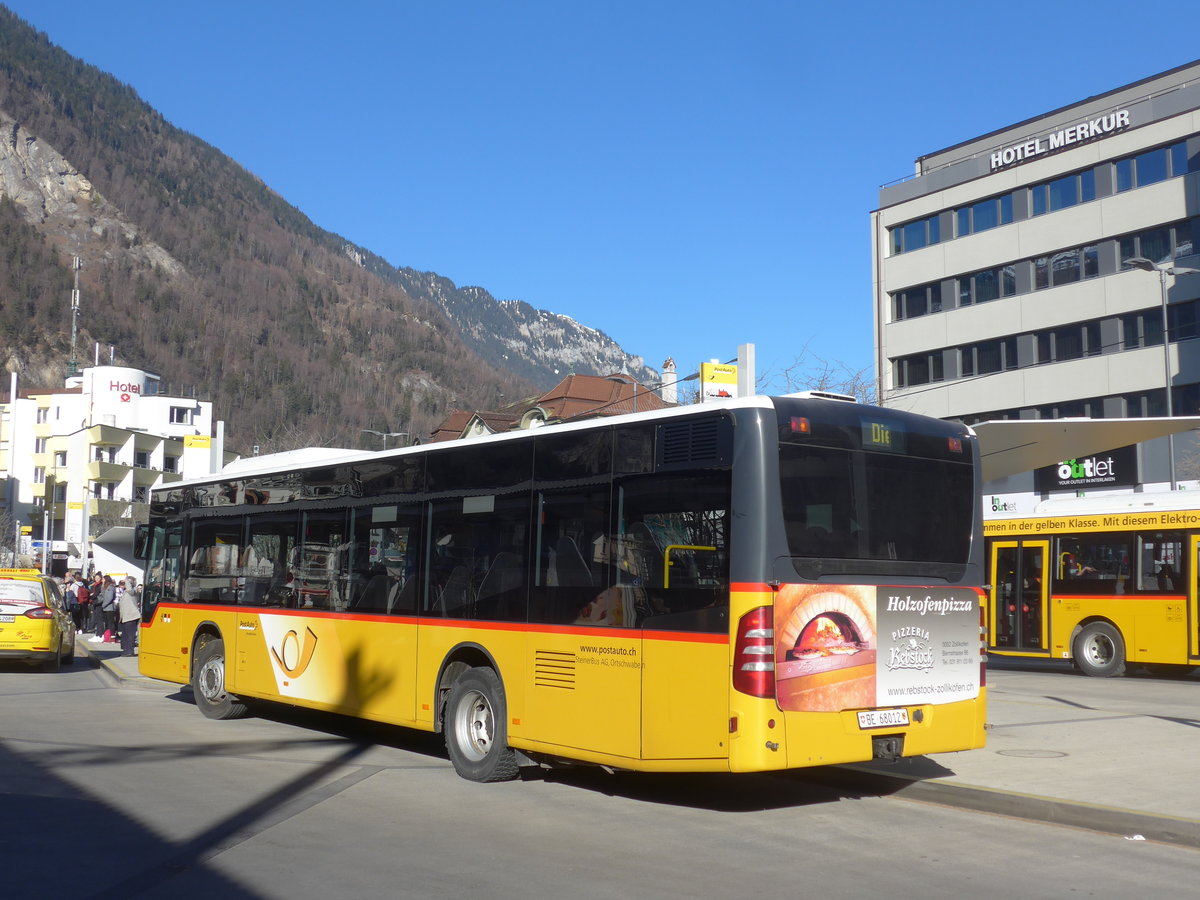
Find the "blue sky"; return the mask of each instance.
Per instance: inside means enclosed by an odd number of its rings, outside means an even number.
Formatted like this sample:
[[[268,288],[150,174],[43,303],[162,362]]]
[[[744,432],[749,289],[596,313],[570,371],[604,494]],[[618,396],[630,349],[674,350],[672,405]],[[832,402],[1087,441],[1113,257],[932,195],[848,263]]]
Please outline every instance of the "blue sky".
[[[460,285],[480,285],[499,299],[520,299],[600,329],[655,368],[670,354],[685,374],[709,358],[731,359],[742,342],[755,343],[759,373],[773,390],[783,389],[782,373],[805,352],[858,371],[872,362],[870,212],[877,206],[879,186],[910,174],[916,157],[1185,63],[1200,56],[1185,16],[1150,15],[1127,3],[955,3],[659,2],[488,2],[253,0],[164,3],[160,0],[8,0],[7,5],[62,48],[126,82],[170,121],[229,154],[320,225],[400,265],[438,272]]]

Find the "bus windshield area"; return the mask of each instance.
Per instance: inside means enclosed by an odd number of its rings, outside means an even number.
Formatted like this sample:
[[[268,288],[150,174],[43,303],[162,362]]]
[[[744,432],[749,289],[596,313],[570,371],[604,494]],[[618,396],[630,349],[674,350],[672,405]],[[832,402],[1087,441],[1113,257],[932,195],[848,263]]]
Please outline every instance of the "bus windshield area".
[[[898,572],[897,562],[964,566],[969,560],[974,510],[973,474],[969,459],[960,462],[794,443],[780,443],[780,469],[783,509],[789,549],[802,575],[810,571],[800,560],[879,560]]]

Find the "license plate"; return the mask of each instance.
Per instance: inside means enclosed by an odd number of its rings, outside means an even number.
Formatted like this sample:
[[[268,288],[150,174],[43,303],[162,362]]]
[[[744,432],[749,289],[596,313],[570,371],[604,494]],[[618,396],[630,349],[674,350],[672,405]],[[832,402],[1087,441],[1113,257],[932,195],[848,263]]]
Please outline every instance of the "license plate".
[[[11,623],[15,621],[15,615],[0,615],[0,623]]]
[[[867,710],[857,713],[860,729],[871,729],[875,728],[900,726],[909,724],[908,708],[899,709]]]

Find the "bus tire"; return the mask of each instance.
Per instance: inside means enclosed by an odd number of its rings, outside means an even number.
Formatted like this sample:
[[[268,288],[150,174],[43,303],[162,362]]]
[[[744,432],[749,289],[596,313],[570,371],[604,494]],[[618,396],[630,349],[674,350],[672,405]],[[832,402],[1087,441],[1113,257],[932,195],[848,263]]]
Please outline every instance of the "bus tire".
[[[195,672],[192,682],[194,702],[206,717],[214,719],[231,719],[245,716],[248,712],[247,706],[240,699],[225,690],[225,655],[223,639],[211,639],[201,646],[197,654]]]
[[[1106,622],[1093,622],[1084,626],[1076,638],[1073,647],[1074,661],[1084,675],[1096,677],[1113,677],[1124,674],[1126,665],[1124,641],[1119,631],[1112,625]]]
[[[511,780],[517,776],[519,768],[514,751],[507,744],[507,708],[503,686],[497,674],[490,668],[477,667],[468,670],[452,684],[447,697],[444,727],[445,742],[449,758],[460,776],[469,780],[484,783]]]

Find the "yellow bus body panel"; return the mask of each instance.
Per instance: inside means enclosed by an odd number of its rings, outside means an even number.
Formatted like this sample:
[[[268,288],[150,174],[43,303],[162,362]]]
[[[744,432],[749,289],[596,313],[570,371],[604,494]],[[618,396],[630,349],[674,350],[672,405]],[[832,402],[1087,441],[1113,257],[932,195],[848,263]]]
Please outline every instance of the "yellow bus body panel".
[[[510,746],[530,753],[645,772],[748,772],[869,760],[876,731],[860,730],[855,711],[809,713],[781,711],[773,698],[749,697],[731,689],[732,646],[726,634],[663,633],[629,629],[424,620],[321,612],[301,613],[162,603],[142,630],[141,673],[180,684],[189,682],[192,648],[197,632],[209,628],[225,640],[227,687],[232,693],[329,711],[428,731],[436,729],[443,663],[456,652],[480,653],[494,665],[505,688]],[[909,707],[910,725],[885,729],[887,735],[904,735],[904,756],[983,747],[985,691],[975,700]],[[750,594],[734,605],[744,611],[771,598],[766,592]]]

